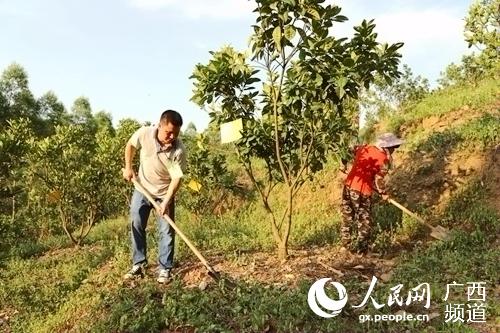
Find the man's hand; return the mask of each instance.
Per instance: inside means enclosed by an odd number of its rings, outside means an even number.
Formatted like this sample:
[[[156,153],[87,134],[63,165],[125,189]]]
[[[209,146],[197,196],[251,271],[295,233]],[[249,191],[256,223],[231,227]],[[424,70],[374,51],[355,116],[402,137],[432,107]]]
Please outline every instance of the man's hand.
[[[159,206],[159,210],[158,208],[157,213],[160,215],[158,216],[162,216],[166,214],[167,214],[168,210],[168,205],[170,200],[163,200],[161,204]]]
[[[384,194],[380,194],[382,198],[382,200],[387,201],[389,200],[389,195],[385,193]]]
[[[135,174],[132,168],[123,168],[122,171],[123,178],[128,181],[131,181],[134,177],[135,179]]]

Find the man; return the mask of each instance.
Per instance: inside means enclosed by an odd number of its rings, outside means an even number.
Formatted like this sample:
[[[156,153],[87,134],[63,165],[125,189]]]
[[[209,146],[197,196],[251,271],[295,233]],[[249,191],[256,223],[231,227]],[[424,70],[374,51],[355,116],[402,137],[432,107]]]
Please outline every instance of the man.
[[[157,215],[157,221],[159,236],[159,273],[157,281],[162,284],[169,281],[173,264],[175,232],[162,216],[166,213],[173,221],[175,216],[175,195],[181,184],[182,171],[186,165],[186,151],[184,145],[178,137],[183,122],[180,114],[172,110],[168,110],[162,113],[158,126],[146,126],[139,129],[130,137],[125,149],[125,167],[123,171],[123,177],[128,181],[135,177],[160,205]],[[153,205],[136,188],[132,196],[130,208],[131,224],[132,256],[133,264],[132,269],[123,277],[127,279],[144,276],[144,270],[147,263],[146,234],[146,227],[149,215]],[[137,177],[133,168],[133,159],[138,149],[140,149],[140,165]]]
[[[391,165],[392,161],[392,153],[404,142],[391,133],[385,133],[378,138],[375,146],[369,145],[356,146],[354,149],[354,161],[351,169],[344,183],[342,199],[342,215],[343,219],[341,229],[342,244],[346,249],[360,253],[366,253],[369,246],[372,228],[371,206],[373,193],[376,192],[380,194],[385,201],[388,197],[383,180]],[[356,228],[357,238],[352,240],[351,234],[354,230]]]

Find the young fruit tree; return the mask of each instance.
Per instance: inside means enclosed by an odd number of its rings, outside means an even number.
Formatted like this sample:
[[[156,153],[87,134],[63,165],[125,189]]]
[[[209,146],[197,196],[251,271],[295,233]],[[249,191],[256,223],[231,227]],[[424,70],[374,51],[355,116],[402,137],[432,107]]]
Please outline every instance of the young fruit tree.
[[[45,138],[38,140],[32,140],[31,150],[28,158],[28,177],[30,181],[29,197],[33,207],[37,212],[50,217],[58,217],[59,225],[54,231],[63,231],[75,245],[80,245],[96,223],[101,219],[118,215],[124,202],[124,195],[129,192],[117,176],[121,167],[122,150],[125,142],[137,127],[134,122],[121,122],[114,137],[108,128],[103,127],[94,134],[94,128],[81,124],[59,125],[55,127],[55,133]]]
[[[339,152],[345,144],[346,133],[352,130],[352,123],[345,106],[357,98],[361,87],[368,87],[377,73],[388,81],[399,76],[398,67],[400,55],[398,51],[402,43],[389,45],[377,43],[374,21],[364,21],[354,28],[355,32],[351,39],[337,38],[332,35],[334,23],[347,21],[347,17],[340,15],[341,9],[337,6],[323,4],[324,0],[255,0],[257,17],[250,40],[250,55],[225,46],[216,52],[210,52],[212,57],[207,64],[197,64],[193,73],[194,87],[192,101],[209,110],[211,121],[219,124],[241,118],[243,122],[242,137],[234,143],[239,159],[253,183],[269,216],[272,234],[277,247],[279,258],[285,259],[293,219],[294,199],[302,185],[324,166],[328,154]],[[286,206],[282,209],[271,205],[270,194],[279,182],[286,188]],[[255,164],[259,159],[265,167],[265,177],[256,177]]]
[[[210,146],[210,138],[205,134],[199,134],[195,131],[191,134],[186,131],[183,135],[182,139],[189,152],[188,159],[188,167],[185,176],[185,182],[189,190],[181,192],[179,197],[181,205],[187,207],[196,221],[200,221],[203,215],[209,214],[214,215],[218,215],[222,211],[225,204],[228,203],[230,197],[238,194],[239,189],[235,184],[235,177],[232,171],[228,170],[225,156]]]

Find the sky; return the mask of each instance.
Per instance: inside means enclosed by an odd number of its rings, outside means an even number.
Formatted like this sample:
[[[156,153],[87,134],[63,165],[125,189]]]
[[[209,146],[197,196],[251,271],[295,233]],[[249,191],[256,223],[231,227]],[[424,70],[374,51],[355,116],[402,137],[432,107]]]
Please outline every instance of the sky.
[[[111,114],[115,125],[120,119],[129,118],[156,123],[163,109],[173,109],[180,112],[186,124],[193,122],[199,131],[207,127],[210,117],[190,100],[194,83],[189,78],[197,63],[206,63],[210,58],[209,51],[216,50],[225,45],[231,45],[240,50],[248,48],[248,38],[256,16],[252,12],[255,2],[247,0],[54,0],[0,0],[0,71],[15,61],[28,72],[31,90],[37,98],[51,89],[69,110],[75,99],[81,96],[88,97],[94,112],[103,110]],[[404,42],[402,62],[410,66],[414,74],[428,78],[433,85],[448,63],[459,61],[468,50],[463,35],[464,18],[472,1],[456,0],[399,0],[381,1],[359,0],[326,0],[342,7],[342,14],[350,20],[334,26],[333,32],[337,37],[352,36],[352,27],[365,19],[375,19],[380,42]]]

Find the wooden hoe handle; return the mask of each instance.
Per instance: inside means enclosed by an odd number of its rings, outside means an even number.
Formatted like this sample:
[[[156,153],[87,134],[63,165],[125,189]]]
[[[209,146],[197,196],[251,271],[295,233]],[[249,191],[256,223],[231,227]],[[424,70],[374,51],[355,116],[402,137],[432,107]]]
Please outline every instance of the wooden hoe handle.
[[[211,274],[217,275],[218,274],[213,267],[211,267],[207,260],[204,257],[179,228],[171,219],[168,215],[164,214],[163,217],[175,231],[183,240],[187,245],[190,249],[198,258]],[[153,199],[151,195],[142,185],[139,181],[132,177],[132,181],[138,191],[142,193],[149,201],[154,207],[158,212],[159,208],[158,203]]]

